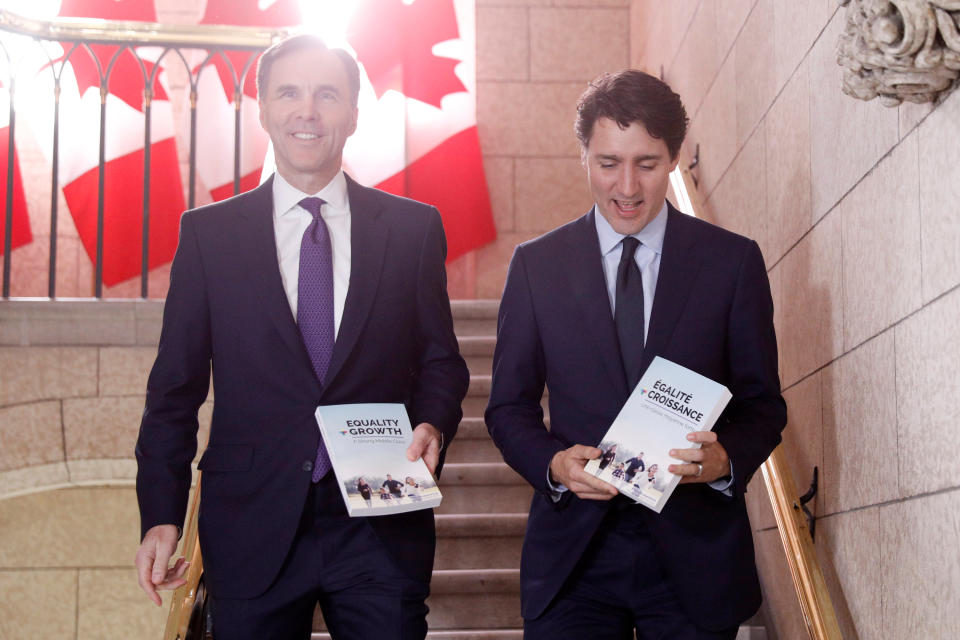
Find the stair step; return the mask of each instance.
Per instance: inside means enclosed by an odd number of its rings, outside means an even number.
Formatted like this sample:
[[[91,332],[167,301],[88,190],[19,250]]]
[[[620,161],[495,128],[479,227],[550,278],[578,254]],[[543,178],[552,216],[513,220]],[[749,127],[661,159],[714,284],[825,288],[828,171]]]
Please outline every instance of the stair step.
[[[482,514],[519,513],[528,511],[533,489],[519,475],[502,462],[489,462],[487,463],[453,463],[445,465],[440,483],[444,498],[436,513],[441,514]]]
[[[493,336],[496,332],[496,323],[499,304],[499,300],[453,300],[451,304],[455,333],[459,336]]]
[[[523,538],[526,526],[527,513],[508,514],[497,513],[493,514],[440,514],[436,516],[437,534],[437,546],[434,565],[436,570],[462,570],[492,568],[515,568],[519,566]]]
[[[471,375],[484,375],[489,376],[492,372],[492,362],[496,341],[495,336],[491,334],[482,336],[458,336],[460,352],[466,362]]]

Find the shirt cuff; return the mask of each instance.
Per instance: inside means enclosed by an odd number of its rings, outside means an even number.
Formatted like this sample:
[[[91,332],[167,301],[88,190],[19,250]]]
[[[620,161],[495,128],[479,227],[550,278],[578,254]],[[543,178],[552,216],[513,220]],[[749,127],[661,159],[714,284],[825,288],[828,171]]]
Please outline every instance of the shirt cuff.
[[[730,472],[728,477],[718,479],[709,483],[708,486],[722,493],[728,497],[732,497],[733,493],[734,477],[732,465],[730,461]]]
[[[551,481],[549,467],[546,476],[546,481],[548,488],[550,491],[550,496],[553,502],[558,502],[561,498],[562,494],[569,490],[561,483],[555,483]]]

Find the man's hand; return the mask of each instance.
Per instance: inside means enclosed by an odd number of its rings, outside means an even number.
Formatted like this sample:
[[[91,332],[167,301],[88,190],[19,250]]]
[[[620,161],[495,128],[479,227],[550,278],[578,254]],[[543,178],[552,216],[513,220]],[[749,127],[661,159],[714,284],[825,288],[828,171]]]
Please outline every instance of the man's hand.
[[[147,531],[135,557],[139,585],[153,602],[159,607],[163,604],[157,590],[173,590],[186,583],[184,576],[189,564],[183,557],[177,559],[173,567],[167,567],[170,559],[176,549],[178,538],[178,528],[174,525],[156,525]]]
[[[412,441],[406,452],[407,458],[412,461],[422,458],[430,472],[434,473],[438,464],[442,438],[440,431],[430,423],[419,423],[414,430]]]
[[[701,443],[701,448],[674,449],[669,452],[670,456],[685,462],[684,464],[672,464],[667,469],[672,473],[681,476],[680,483],[708,483],[730,475],[730,465],[728,455],[724,448],[717,440],[717,433],[710,431],[696,431],[687,435],[688,441]],[[702,473],[699,466],[702,465]]]
[[[551,480],[562,484],[582,499],[601,500],[610,500],[618,494],[617,488],[585,471],[584,466],[587,461],[601,456],[602,450],[598,448],[581,445],[576,445],[555,454],[550,463],[550,472]]]

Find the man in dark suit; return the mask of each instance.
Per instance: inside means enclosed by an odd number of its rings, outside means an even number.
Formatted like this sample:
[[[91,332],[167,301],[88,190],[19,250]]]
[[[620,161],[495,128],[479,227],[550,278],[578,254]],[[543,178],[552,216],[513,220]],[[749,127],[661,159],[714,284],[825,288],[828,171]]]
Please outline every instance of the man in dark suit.
[[[501,304],[487,425],[505,460],[535,488],[520,565],[525,638],[610,638],[733,639],[739,624],[759,608],[760,594],[743,492],[752,475],[777,444],[787,416],[779,388],[772,302],[763,260],[756,243],[681,213],[665,200],[669,173],[676,167],[688,120],[679,97],[657,78],[632,70],[600,78],[580,97],[576,128],[595,206],[582,217],[515,249]],[[702,447],[673,450],[669,471],[683,478],[660,515],[619,496],[614,487],[583,471],[585,462],[602,454],[596,447],[654,356],[661,356],[728,386],[734,397],[712,432],[696,432],[687,438]],[[546,428],[540,402],[545,384],[549,389],[550,429]]]
[[[262,56],[257,77],[262,124],[272,139],[278,172],[257,190],[184,214],[156,362],[151,373],[136,452],[139,466],[137,482],[143,537],[136,561],[141,586],[159,606],[157,590],[182,585],[183,559],[167,569],[185,514],[196,446],[197,410],[207,395],[211,365],[216,396],[208,445],[197,467],[203,471],[199,531],[216,638],[309,638],[315,605],[319,602],[333,638],[423,638],[435,540],[432,511],[368,518],[348,518],[314,418],[315,406],[364,402],[404,402],[415,427],[408,458],[422,457],[430,469],[439,472],[445,448],[456,432],[469,377],[454,336],[444,271],[445,241],[439,215],[432,207],[359,186],[341,171],[343,145],[356,128],[359,71],[352,57],[312,36],[295,36],[271,47]]]

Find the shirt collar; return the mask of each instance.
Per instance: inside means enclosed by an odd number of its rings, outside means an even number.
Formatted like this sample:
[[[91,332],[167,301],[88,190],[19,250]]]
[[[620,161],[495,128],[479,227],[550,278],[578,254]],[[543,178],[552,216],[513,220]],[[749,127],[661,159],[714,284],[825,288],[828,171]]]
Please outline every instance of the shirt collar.
[[[339,215],[344,215],[349,211],[348,204],[347,183],[343,172],[341,169],[328,184],[315,194],[307,194],[292,186],[278,173],[274,173],[273,193],[275,217],[280,217],[290,212],[304,198],[313,196],[322,198],[329,206],[324,209],[324,217],[331,217]]]
[[[662,207],[656,216],[643,228],[632,236],[636,238],[645,246],[658,254],[662,254],[663,245],[666,227],[668,207],[665,199]],[[625,236],[616,232],[603,215],[599,212],[595,205],[594,210],[595,223],[598,235],[601,254],[606,255],[620,243]]]

